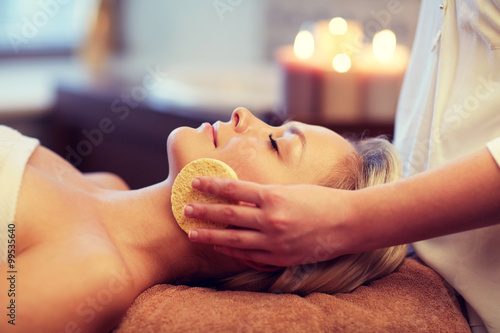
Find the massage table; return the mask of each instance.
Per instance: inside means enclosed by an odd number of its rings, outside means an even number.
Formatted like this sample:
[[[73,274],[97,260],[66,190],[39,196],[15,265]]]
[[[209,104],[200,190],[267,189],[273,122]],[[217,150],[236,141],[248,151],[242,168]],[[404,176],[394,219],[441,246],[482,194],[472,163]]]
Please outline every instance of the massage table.
[[[119,325],[115,328],[114,333],[163,332],[336,332],[471,332],[454,290],[435,272],[416,259],[406,258],[403,264],[394,272],[388,276],[359,287],[351,293],[340,293],[332,295],[320,293],[313,293],[305,297],[292,294],[279,294],[237,291],[222,291],[209,288],[166,284],[156,285],[143,292],[133,303]]]

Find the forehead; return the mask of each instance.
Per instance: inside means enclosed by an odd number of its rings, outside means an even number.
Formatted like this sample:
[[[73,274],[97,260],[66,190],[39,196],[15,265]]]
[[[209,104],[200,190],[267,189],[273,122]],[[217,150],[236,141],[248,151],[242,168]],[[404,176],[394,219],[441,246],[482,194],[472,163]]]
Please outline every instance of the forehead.
[[[304,135],[306,143],[303,155],[297,166],[297,170],[302,175],[308,175],[310,179],[302,179],[305,181],[310,181],[318,175],[322,174],[341,162],[348,154],[356,152],[354,147],[344,138],[335,132],[322,126],[310,125],[298,122],[291,122],[284,125],[286,127],[293,126],[300,130]]]
[[[298,128],[304,135],[308,143],[310,142],[312,146],[307,148],[317,148],[318,144],[324,143],[332,146],[330,147],[339,153],[348,153],[355,152],[355,150],[351,143],[345,139],[340,135],[332,130],[329,129],[322,126],[315,125],[311,125],[295,121],[291,121],[293,122],[288,122],[283,125],[285,128],[294,127]]]

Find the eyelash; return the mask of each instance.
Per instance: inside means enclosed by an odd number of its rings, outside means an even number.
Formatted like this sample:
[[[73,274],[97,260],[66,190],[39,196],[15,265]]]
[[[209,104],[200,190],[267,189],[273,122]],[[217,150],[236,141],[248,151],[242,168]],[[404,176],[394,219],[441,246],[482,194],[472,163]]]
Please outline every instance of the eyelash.
[[[279,154],[278,146],[276,140],[275,141],[272,137],[272,134],[269,134],[270,143],[273,149]]]

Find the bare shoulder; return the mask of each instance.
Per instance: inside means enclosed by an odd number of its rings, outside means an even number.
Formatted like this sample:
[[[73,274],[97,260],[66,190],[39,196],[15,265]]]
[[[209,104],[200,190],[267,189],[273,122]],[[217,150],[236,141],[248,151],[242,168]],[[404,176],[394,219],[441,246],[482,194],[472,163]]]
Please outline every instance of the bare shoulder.
[[[83,174],[88,180],[92,182],[96,185],[104,189],[123,191],[131,190],[126,182],[122,178],[115,174],[107,172],[95,172],[93,173],[87,173]]]
[[[94,191],[98,186],[66,161],[46,148],[39,146],[33,153],[25,169],[16,207],[16,237],[19,241],[16,245],[16,260],[18,276],[23,278],[16,281],[16,303],[24,305],[18,308],[16,331],[56,331],[107,332],[126,310],[138,293],[134,280],[101,222],[101,205]],[[8,279],[0,279],[0,290],[7,290]],[[10,327],[0,322],[0,332],[9,331]],[[4,263],[0,271],[7,271]]]
[[[14,275],[15,285],[15,294],[10,299],[14,300],[15,327],[17,331],[66,331],[69,327],[73,327],[70,331],[93,332],[105,332],[110,331],[132,302],[136,294],[134,282],[132,276],[117,256],[109,253],[98,253],[86,255],[76,246],[67,247],[63,242],[54,246],[41,245],[33,247],[19,256],[16,261],[18,275]],[[0,290],[7,290],[11,282],[3,278],[0,282]],[[3,332],[8,330],[9,326],[1,327]],[[0,269],[5,270],[4,264]],[[22,275],[22,279],[17,278]]]
[[[28,164],[38,169],[48,176],[60,182],[68,183],[78,187],[84,190],[91,191],[98,189],[123,190],[129,190],[130,188],[122,178],[110,172],[98,172],[83,174],[70,163],[58,155],[43,146],[39,146],[34,152],[28,162]]]
[[[98,204],[97,194],[104,188],[111,189],[128,189],[127,185],[117,176],[105,173],[97,173],[86,176],[65,160],[45,147],[39,146],[35,150],[27,163],[19,193],[16,211],[16,219],[19,223],[19,237],[24,240],[18,249],[22,250],[36,243],[41,242],[65,232],[64,229],[68,223],[74,223],[78,219],[90,220],[95,219],[96,208]]]

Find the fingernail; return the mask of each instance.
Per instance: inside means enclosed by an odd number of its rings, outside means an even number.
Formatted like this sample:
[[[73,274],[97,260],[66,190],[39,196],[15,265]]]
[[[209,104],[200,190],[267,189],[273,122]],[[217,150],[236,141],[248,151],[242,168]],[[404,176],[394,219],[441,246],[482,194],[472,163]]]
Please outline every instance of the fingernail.
[[[198,178],[194,178],[192,181],[191,186],[194,188],[199,188],[201,184],[201,182]]]
[[[198,231],[191,229],[189,232],[188,236],[190,240],[196,240],[198,237]]]
[[[194,208],[190,205],[185,205],[184,210],[184,215],[188,217],[192,215],[194,210]]]

